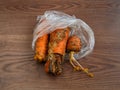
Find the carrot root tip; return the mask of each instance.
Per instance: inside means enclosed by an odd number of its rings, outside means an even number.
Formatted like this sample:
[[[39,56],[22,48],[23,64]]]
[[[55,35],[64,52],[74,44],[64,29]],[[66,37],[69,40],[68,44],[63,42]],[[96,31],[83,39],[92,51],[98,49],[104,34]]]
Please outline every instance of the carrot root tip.
[[[94,77],[93,73],[89,73],[88,68],[84,68],[74,57],[74,52],[72,52],[74,51],[70,52],[70,62],[74,69],[74,71],[81,71],[81,70],[87,74],[88,76],[93,77]]]

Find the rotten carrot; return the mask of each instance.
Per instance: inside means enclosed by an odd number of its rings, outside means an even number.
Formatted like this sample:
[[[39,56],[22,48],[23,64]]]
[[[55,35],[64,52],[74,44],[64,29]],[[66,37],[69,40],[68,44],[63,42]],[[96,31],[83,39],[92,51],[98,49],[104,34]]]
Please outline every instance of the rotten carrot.
[[[76,35],[69,37],[67,45],[67,50],[72,51],[79,52],[81,48],[82,45],[80,39],[76,36],[74,36]]]
[[[78,71],[83,70],[81,71],[85,72],[88,76],[93,77],[93,74],[88,72],[88,69],[83,67],[74,57],[74,54],[80,51],[81,47],[82,47],[82,43],[79,37],[74,35],[70,37],[69,37],[67,45],[67,51],[70,52],[70,62],[74,69]]]
[[[69,34],[70,29],[68,28],[64,28],[66,29],[58,29],[51,33],[50,36],[49,46],[48,53],[48,59],[45,65],[45,71],[48,72],[49,72],[55,75],[61,74],[62,70],[62,67],[63,57],[65,53],[67,40],[68,40]]]
[[[40,62],[45,61],[46,56],[47,52],[48,36],[46,33],[46,35],[42,35],[44,36],[38,38],[35,44],[35,52],[34,59],[40,61]]]

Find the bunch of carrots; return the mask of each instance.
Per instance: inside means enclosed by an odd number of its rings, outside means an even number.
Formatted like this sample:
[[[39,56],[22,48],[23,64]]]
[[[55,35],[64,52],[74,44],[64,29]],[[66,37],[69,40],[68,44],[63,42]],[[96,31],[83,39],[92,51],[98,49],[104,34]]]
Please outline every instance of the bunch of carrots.
[[[74,69],[78,71],[82,71],[84,72],[91,77],[93,77],[93,74],[88,72],[88,69],[83,67],[82,66],[74,57],[74,54],[79,52],[80,51],[82,46],[81,40],[78,36],[72,35],[74,36],[69,36],[70,32],[70,28],[68,26],[67,28],[61,29],[57,29],[49,34],[44,35],[41,37],[40,37],[36,40],[35,47],[35,52],[34,59],[39,61],[41,62],[45,62],[45,71],[48,73],[52,73],[54,75],[58,75],[62,73],[62,64],[64,60],[64,57],[66,52],[69,53],[69,59],[70,63],[73,67]]]

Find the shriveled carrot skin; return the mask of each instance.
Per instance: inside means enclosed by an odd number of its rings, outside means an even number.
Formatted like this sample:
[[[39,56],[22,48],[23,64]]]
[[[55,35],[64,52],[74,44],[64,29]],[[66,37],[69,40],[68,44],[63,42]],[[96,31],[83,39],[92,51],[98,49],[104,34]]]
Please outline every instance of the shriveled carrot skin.
[[[57,53],[61,55],[64,55],[65,54],[66,46],[66,42],[67,42],[70,30],[69,28],[64,28],[66,29],[58,29],[51,33],[50,36],[50,41],[49,46],[50,44],[49,49],[52,51],[49,53]]]
[[[47,72],[48,74],[49,70],[50,61],[47,61],[45,65],[46,69],[45,67],[45,72]]]
[[[63,59],[62,61],[62,55],[56,54],[54,54],[54,58],[50,59],[49,57],[47,61],[45,64],[45,72],[50,73],[52,73],[54,75],[58,75],[62,73],[62,63]]]
[[[40,61],[45,61],[46,56],[47,52],[48,39],[48,35],[47,34],[43,36],[38,38],[35,45],[35,54],[34,59],[39,61],[42,62]]]
[[[79,50],[80,50],[82,46],[80,38],[74,35],[74,36],[69,37],[67,44],[67,51],[70,51],[79,52]]]
[[[62,67],[63,55],[65,54],[66,46],[69,35],[70,29],[68,28],[64,28],[66,29],[58,29],[51,33],[50,36],[49,48],[48,53],[48,59],[45,65],[45,71],[51,73],[55,75],[58,75],[62,73]]]

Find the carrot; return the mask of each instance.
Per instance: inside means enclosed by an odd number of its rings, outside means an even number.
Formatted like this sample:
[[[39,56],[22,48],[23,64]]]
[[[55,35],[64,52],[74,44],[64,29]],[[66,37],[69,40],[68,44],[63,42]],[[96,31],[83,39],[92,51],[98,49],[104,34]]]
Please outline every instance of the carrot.
[[[93,74],[88,72],[88,69],[83,67],[74,57],[74,53],[75,53],[79,52],[82,46],[82,42],[81,42],[80,38],[74,35],[70,37],[69,37],[67,45],[67,51],[70,52],[70,62],[74,69],[78,71],[82,70],[84,72],[91,77],[93,77]]]
[[[76,36],[75,35],[70,37],[69,37],[67,45],[67,50],[72,51],[79,52],[79,51],[81,48],[81,43],[80,39]]]
[[[62,70],[62,67],[63,57],[65,53],[67,40],[69,36],[69,33],[70,29],[68,28],[64,28],[66,29],[58,29],[51,33],[50,36],[49,48],[48,53],[48,59],[45,65],[45,71],[48,72],[55,74],[55,75],[60,74],[61,74]]]
[[[48,52],[51,53],[57,53],[63,55],[65,54],[66,47],[66,43],[69,35],[69,28],[65,28],[67,29],[58,29],[51,33],[50,36],[49,50],[53,52]]]
[[[46,56],[47,52],[47,48],[48,40],[48,35],[46,34],[47,35],[43,35],[43,36],[38,38],[35,45],[35,54],[34,59],[40,61],[40,62],[45,61]]]

